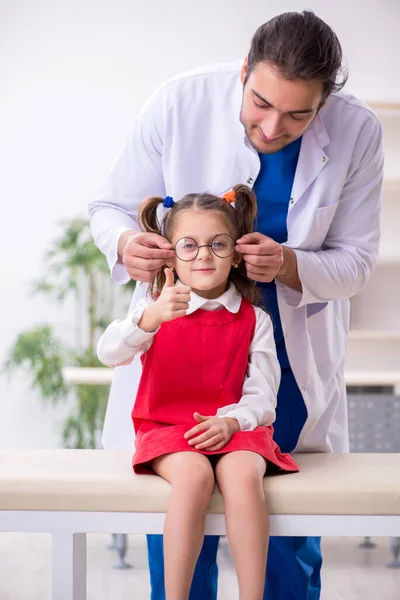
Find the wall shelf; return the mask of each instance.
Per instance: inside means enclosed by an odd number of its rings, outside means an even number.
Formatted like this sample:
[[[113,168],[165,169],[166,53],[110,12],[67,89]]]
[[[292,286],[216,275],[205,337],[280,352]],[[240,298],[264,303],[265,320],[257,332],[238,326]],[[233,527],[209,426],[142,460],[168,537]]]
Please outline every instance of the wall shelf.
[[[394,370],[352,370],[345,370],[345,380],[347,385],[358,385],[369,386],[386,385],[393,386],[400,385],[400,368],[398,371]],[[67,368],[63,369],[63,374],[67,382],[71,384],[87,384],[91,385],[98,384],[111,384],[113,373],[113,368],[98,367],[100,368],[79,368]]]
[[[380,330],[368,330],[366,329],[362,330],[354,329],[350,329],[349,336],[349,340],[361,340],[365,341],[386,340],[395,340],[400,342],[400,330],[394,330],[394,331],[382,329]]]

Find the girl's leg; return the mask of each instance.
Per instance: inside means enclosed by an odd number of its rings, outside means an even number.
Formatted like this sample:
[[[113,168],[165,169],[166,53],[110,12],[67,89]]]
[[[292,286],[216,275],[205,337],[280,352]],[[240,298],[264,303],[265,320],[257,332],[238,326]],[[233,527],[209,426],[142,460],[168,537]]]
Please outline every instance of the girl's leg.
[[[240,600],[261,600],[263,596],[269,535],[269,524],[268,513],[263,488],[263,479],[266,469],[266,462],[264,458],[254,452],[246,451],[236,451],[223,455],[218,461],[215,468],[217,482],[224,498],[225,508],[227,537],[234,561],[239,583]]]
[[[189,598],[190,587],[195,567],[203,542],[206,510],[214,487],[215,477],[211,464],[206,456],[192,452],[181,452],[162,456],[152,461],[152,467],[156,473],[171,483],[172,491],[164,526],[164,556],[166,600],[185,600]]]

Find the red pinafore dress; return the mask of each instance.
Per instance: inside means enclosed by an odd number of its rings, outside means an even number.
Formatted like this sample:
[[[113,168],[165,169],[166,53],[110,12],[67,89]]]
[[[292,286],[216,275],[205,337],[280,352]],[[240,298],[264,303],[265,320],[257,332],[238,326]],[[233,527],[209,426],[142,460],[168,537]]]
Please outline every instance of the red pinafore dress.
[[[261,426],[252,431],[236,431],[229,442],[221,450],[215,451],[198,450],[188,444],[183,434],[197,424],[193,416],[194,412],[209,416],[215,415],[218,409],[240,401],[248,364],[250,345],[254,334],[256,321],[254,307],[243,298],[239,311],[233,314],[224,307],[214,311],[198,310],[188,315],[162,324],[149,350],[141,356],[142,364],[142,374],[132,414],[136,438],[136,449],[133,459],[133,468],[136,473],[153,473],[150,463],[155,458],[165,454],[183,451],[197,452],[206,455],[217,455],[238,450],[253,451],[263,456],[280,471],[294,472],[299,470],[290,454],[282,454],[273,439],[273,427]]]

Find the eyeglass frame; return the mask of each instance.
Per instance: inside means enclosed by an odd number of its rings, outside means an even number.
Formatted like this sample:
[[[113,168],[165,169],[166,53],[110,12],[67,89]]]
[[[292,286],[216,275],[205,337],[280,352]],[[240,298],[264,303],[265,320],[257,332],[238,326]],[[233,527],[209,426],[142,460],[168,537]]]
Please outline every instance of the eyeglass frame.
[[[210,244],[206,244],[198,245],[197,241],[193,238],[186,236],[179,239],[176,243],[174,248],[171,249],[175,252],[177,258],[183,262],[190,262],[196,259],[198,256],[200,248],[205,247],[209,247],[214,255],[218,258],[222,259],[231,257],[235,252],[235,241],[233,237],[228,234],[222,233],[223,234],[218,234],[212,239]],[[176,252],[176,247],[179,242],[184,239],[189,239],[196,243],[197,247],[197,251],[195,256],[191,259],[187,260],[180,258]],[[233,250],[229,255],[222,257],[215,253],[212,247],[212,245],[216,238],[221,237],[219,236],[224,236],[228,237],[232,240],[233,244]]]

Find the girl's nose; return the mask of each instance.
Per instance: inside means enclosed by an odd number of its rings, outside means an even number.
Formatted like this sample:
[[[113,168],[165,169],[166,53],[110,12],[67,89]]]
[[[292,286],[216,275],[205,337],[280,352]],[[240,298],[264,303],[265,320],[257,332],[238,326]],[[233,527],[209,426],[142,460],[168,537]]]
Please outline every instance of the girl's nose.
[[[202,259],[206,258],[210,258],[212,255],[212,251],[210,246],[206,245],[201,245],[199,248],[198,254],[198,258]]]

